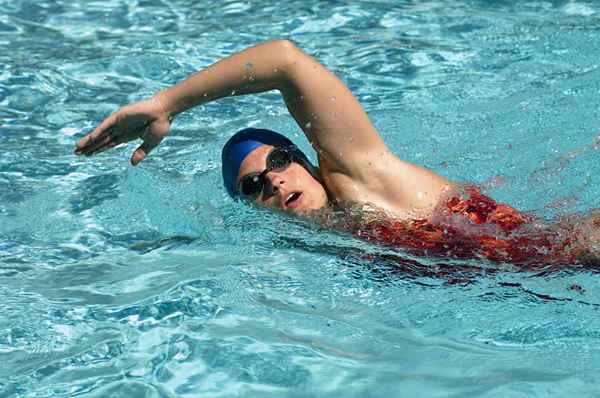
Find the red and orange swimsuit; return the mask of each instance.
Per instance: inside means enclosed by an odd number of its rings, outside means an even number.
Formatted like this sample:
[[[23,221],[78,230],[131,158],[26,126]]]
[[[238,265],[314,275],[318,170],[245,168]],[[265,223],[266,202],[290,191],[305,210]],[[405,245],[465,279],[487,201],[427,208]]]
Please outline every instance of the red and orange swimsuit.
[[[420,254],[454,258],[485,258],[495,262],[502,262],[528,266],[576,262],[574,251],[570,249],[572,242],[569,234],[561,234],[546,227],[535,226],[535,217],[520,212],[509,205],[498,203],[475,188],[470,187],[465,189],[464,194],[455,194],[444,202],[437,221],[421,219],[411,220],[378,221],[370,222],[366,228],[360,230],[357,235],[364,239],[413,251]]]

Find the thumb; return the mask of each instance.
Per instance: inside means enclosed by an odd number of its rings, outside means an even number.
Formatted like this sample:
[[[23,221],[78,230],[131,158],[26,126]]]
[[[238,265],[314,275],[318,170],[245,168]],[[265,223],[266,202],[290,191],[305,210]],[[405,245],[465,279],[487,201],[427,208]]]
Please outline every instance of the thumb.
[[[131,158],[131,164],[136,167],[151,151],[159,145],[163,138],[164,137],[157,137],[151,134],[147,134],[144,138],[143,144],[136,149],[133,154]]]

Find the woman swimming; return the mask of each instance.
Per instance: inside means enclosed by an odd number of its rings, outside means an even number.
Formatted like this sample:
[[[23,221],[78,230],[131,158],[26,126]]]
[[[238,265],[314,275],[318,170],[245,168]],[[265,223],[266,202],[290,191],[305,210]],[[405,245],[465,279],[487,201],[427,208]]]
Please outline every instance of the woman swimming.
[[[495,261],[520,263],[577,262],[590,257],[591,250],[581,245],[583,230],[574,223],[560,226],[540,226],[532,216],[523,214],[507,205],[497,203],[472,187],[465,188],[428,169],[402,160],[391,152],[352,93],[334,74],[286,39],[259,44],[230,56],[146,100],[123,107],[109,117],[76,144],[75,154],[90,156],[134,139],[142,139],[143,143],[132,154],[131,163],[136,166],[168,135],[173,118],[187,109],[225,97],[275,90],[280,91],[288,109],[315,149],[318,159],[318,168],[311,165],[306,156],[285,137],[272,131],[260,129],[245,129],[235,134],[222,149],[222,168],[224,184],[230,196],[254,202],[260,206],[300,215],[345,203],[361,204],[366,209],[375,209],[386,217],[365,218],[363,226],[354,228],[354,233],[362,238],[401,247],[424,254],[454,257],[483,257]]]

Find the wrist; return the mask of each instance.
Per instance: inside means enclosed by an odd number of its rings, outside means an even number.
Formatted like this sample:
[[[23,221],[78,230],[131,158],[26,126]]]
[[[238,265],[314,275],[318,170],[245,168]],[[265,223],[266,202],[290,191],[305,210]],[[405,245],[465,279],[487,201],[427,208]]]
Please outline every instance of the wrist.
[[[168,95],[165,91],[160,91],[153,96],[151,100],[155,103],[158,113],[158,118],[167,118],[170,122],[178,112],[177,112],[173,103],[170,99]]]

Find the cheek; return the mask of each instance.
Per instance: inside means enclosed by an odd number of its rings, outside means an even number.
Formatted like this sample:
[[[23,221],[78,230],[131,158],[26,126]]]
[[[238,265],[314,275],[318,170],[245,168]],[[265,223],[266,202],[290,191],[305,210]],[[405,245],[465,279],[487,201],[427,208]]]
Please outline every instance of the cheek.
[[[322,185],[315,179],[310,175],[305,175],[304,188],[307,192],[312,197],[314,202],[313,205],[320,207],[326,204],[328,200],[326,191]]]
[[[319,188],[318,186],[319,192],[319,201],[318,205],[321,207],[327,205],[328,201],[328,198],[327,193],[323,187],[319,184]]]

